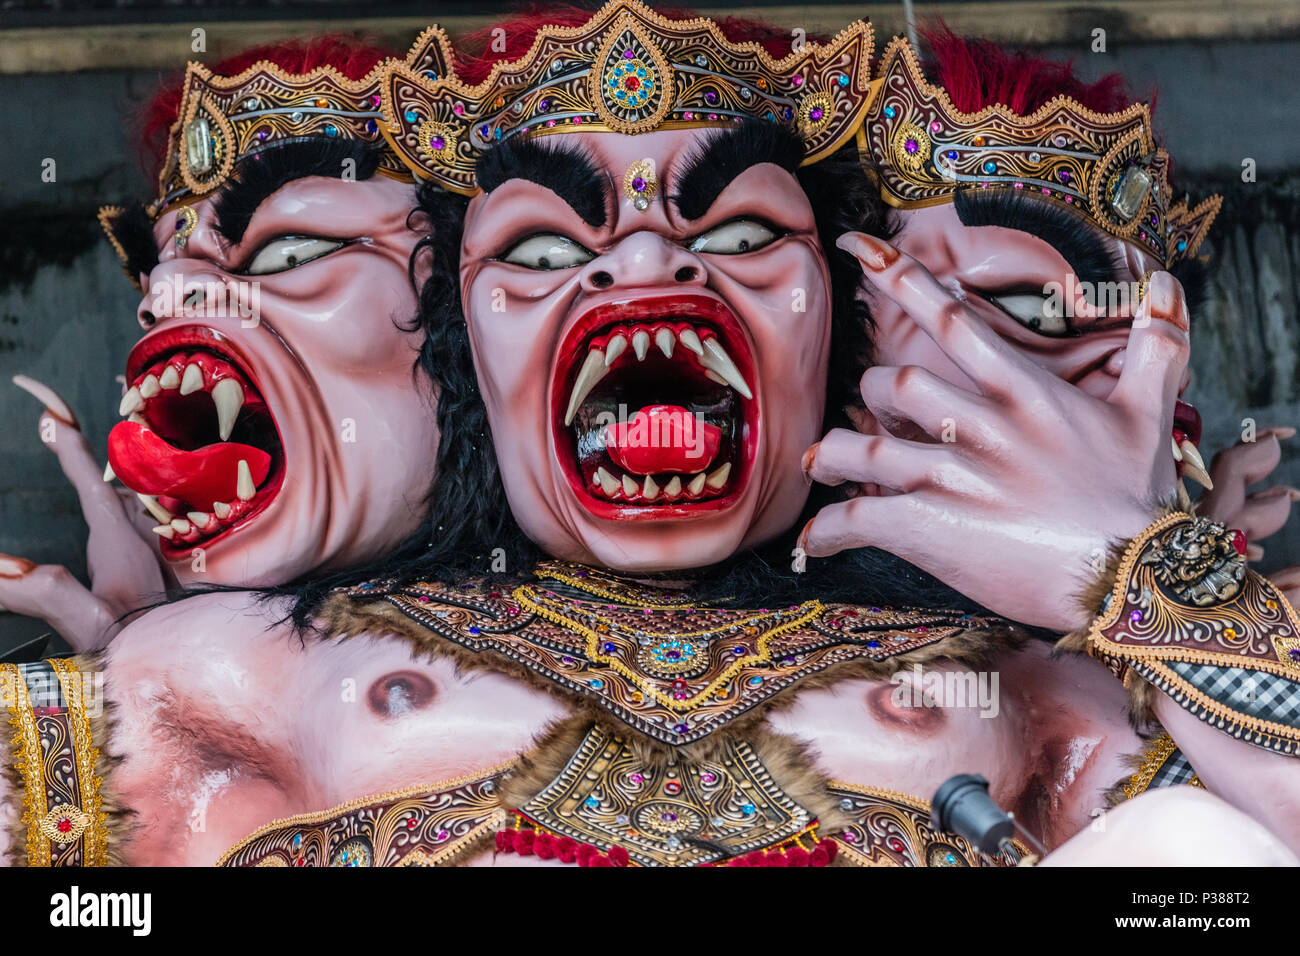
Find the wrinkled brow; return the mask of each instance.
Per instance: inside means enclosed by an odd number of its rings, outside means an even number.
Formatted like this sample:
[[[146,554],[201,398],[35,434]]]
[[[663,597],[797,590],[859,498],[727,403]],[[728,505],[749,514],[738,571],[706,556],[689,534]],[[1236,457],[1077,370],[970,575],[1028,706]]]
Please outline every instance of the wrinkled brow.
[[[596,229],[605,226],[607,219],[607,178],[587,151],[577,144],[541,140],[519,136],[500,142],[484,153],[477,165],[477,180],[484,191],[489,192],[511,179],[524,179],[549,189],[566,202],[587,223]]]

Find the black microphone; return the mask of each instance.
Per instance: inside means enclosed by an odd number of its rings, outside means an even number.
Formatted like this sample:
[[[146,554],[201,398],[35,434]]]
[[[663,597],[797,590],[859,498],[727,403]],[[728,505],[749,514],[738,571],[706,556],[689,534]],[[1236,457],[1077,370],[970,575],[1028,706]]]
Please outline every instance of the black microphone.
[[[1016,863],[1036,862],[1035,856],[1023,859],[1011,840],[1017,834],[1042,855],[1046,852],[1039,842],[1016,823],[1013,815],[1000,807],[989,795],[989,782],[979,774],[960,774],[947,779],[936,791],[931,802],[930,822],[935,831],[956,833],[985,854],[995,855],[1000,852]]]

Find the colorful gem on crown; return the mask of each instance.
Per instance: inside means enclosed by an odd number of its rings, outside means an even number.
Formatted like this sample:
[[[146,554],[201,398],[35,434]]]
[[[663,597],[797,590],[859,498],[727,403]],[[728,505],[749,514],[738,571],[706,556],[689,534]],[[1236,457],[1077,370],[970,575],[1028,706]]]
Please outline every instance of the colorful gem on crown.
[[[384,111],[389,120],[385,133],[398,155],[418,174],[463,195],[476,193],[475,169],[479,154],[494,143],[520,134],[539,135],[589,130],[636,134],[653,130],[730,125],[749,118],[787,124],[805,139],[805,165],[826,157],[854,135],[876,87],[869,79],[873,37],[869,23],[854,22],[827,44],[802,44],[777,61],[756,42],[731,43],[711,19],[676,20],[660,15],[636,0],[612,0],[579,27],[542,27],[525,57],[496,64],[484,82],[471,87],[452,74],[430,81],[416,66],[425,53],[419,42],[404,61],[389,65],[383,83]],[[458,131],[453,151],[431,155],[419,132],[430,121]]]

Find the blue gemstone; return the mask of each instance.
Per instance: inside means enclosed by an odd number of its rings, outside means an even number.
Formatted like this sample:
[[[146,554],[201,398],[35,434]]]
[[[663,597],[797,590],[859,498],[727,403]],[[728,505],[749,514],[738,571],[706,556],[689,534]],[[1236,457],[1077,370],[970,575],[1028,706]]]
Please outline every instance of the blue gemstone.
[[[491,130],[490,126],[485,124],[480,127],[480,132],[483,137],[486,137],[490,135]]]
[[[467,630],[470,635],[478,636],[481,632],[480,628],[476,626],[472,626]]]
[[[599,679],[592,679],[588,684],[594,689],[601,689],[603,686],[603,681]]]
[[[404,117],[407,122],[414,122],[418,118],[418,114],[413,110],[408,109],[405,113]]]
[[[866,646],[871,649],[877,649],[881,647],[880,641],[873,640],[868,642],[867,642]]]
[[[646,79],[643,85],[646,90],[650,90],[654,85],[653,79]]]
[[[616,649],[616,645],[611,642],[605,642],[602,646],[603,651],[606,653],[612,653]]]
[[[598,799],[594,796],[588,796],[585,801],[586,806],[594,808],[599,805]]]
[[[775,115],[770,111],[765,114],[765,118],[769,121],[774,122],[776,119]]]
[[[958,158],[958,154],[956,150],[951,150],[946,153],[947,158],[950,160],[955,160]]]
[[[1181,252],[1186,250],[1187,246],[1187,242],[1184,240],[1180,240],[1177,245],[1178,250]]]
[[[997,171],[997,166],[995,162],[990,160],[983,165],[983,172],[991,174]]]
[[[426,71],[424,75],[431,80],[437,80],[438,76],[435,72],[431,71]]]
[[[841,75],[837,78],[837,82],[839,86],[844,87],[849,84],[849,79],[847,75]]]
[[[891,106],[886,106],[883,111],[885,116],[891,119],[896,116],[896,109]]]
[[[760,676],[755,676],[750,678],[748,682],[750,686],[758,686],[763,682],[763,678]]]
[[[366,126],[368,132],[372,133],[376,132],[378,128],[377,123],[373,120],[368,120]]]
[[[502,137],[502,130],[499,126],[494,133],[494,138],[499,141]]]
[[[752,815],[756,812],[755,806],[751,803],[745,803],[741,809],[743,814],[747,816]]]
[[[327,125],[325,128],[325,132],[328,137],[332,137],[337,136],[338,130],[336,126],[332,125]]]
[[[674,726],[674,732],[678,734],[685,734],[689,729],[688,725],[684,723],[679,723]]]
[[[787,107],[783,112],[784,118],[788,120],[793,117],[793,110]]]
[[[609,87],[617,89],[618,83],[616,79],[611,78],[608,82]]]

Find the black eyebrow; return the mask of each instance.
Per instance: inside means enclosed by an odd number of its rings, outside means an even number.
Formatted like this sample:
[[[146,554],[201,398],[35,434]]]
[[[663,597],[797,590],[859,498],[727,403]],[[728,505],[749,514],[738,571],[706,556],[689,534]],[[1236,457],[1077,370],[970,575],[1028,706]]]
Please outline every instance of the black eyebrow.
[[[489,193],[510,179],[524,179],[549,189],[566,202],[590,227],[599,228],[607,223],[607,179],[588,152],[577,144],[545,141],[518,135],[495,144],[480,157],[476,170],[478,183],[484,191]]]
[[[1018,191],[1002,189],[962,189],[954,195],[954,205],[960,221],[965,226],[999,226],[1025,232],[1048,243],[1062,256],[1081,282],[1096,284],[1115,281],[1123,277],[1123,262],[1120,256],[1097,232],[1078,216],[1061,207]]]
[[[111,223],[110,230],[125,256],[124,269],[132,282],[138,283],[140,274],[149,275],[158,264],[158,251],[154,230],[143,203],[135,202],[127,206]]]
[[[381,148],[356,140],[316,137],[304,137],[288,141],[247,157],[240,162],[236,174],[215,200],[214,209],[217,230],[232,244],[240,242],[260,204],[291,181],[310,176],[343,177],[345,170],[358,181],[370,178],[378,170]]]
[[[676,191],[672,197],[684,219],[694,220],[703,216],[726,187],[745,170],[755,165],[771,162],[794,174],[804,157],[804,142],[792,131],[779,123],[747,120],[710,137],[686,156],[674,178]]]

